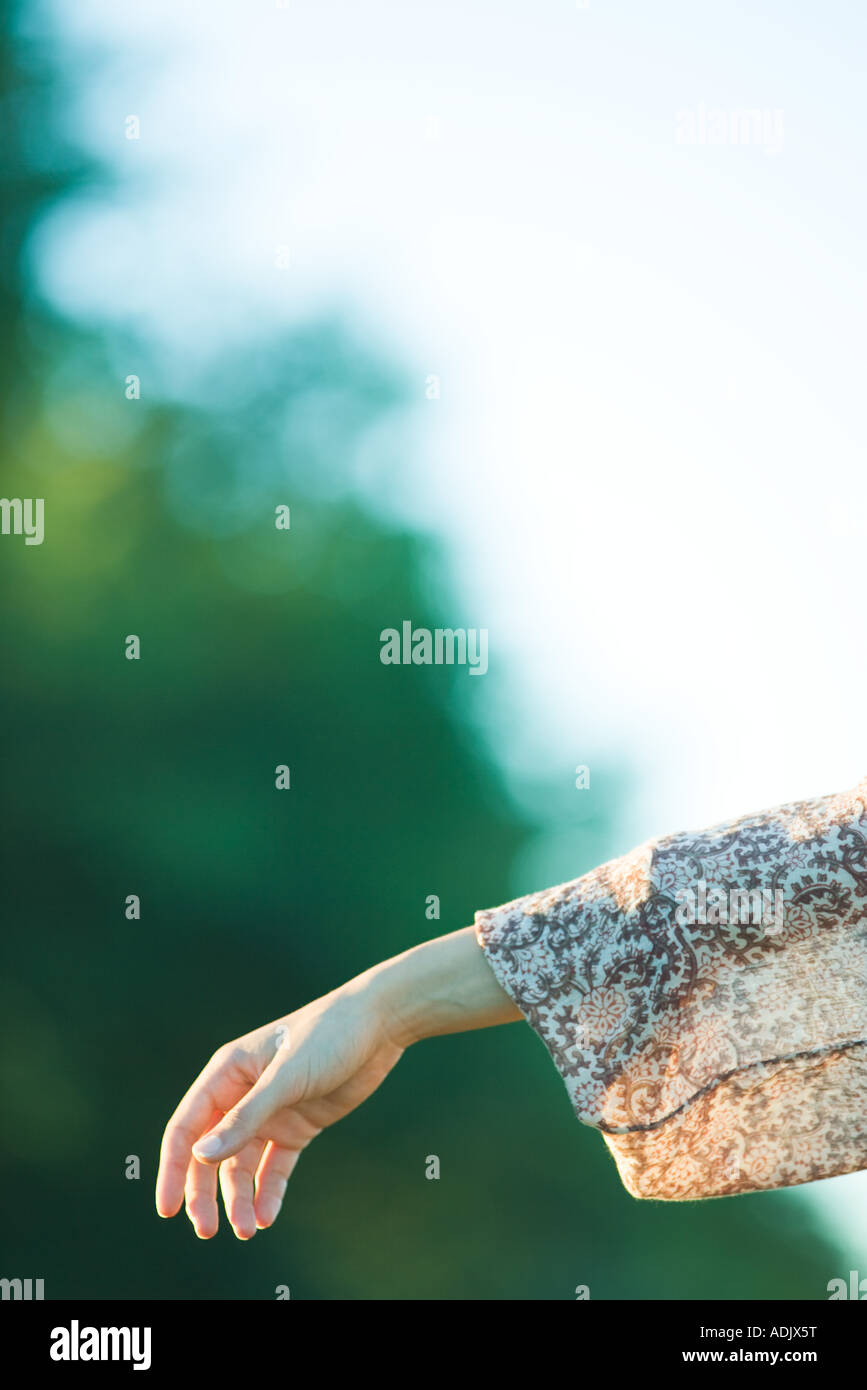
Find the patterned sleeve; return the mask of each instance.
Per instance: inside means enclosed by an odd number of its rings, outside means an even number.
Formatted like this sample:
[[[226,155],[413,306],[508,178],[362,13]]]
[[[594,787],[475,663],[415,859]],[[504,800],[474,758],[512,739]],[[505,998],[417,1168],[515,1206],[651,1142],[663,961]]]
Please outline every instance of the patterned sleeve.
[[[475,933],[498,980],[544,1042],[564,1081],[577,1118],[603,1132],[626,1188],[637,1198],[689,1199],[794,1185],[867,1167],[867,777],[851,792],[790,804],[691,834],[677,834],[653,840],[573,881],[476,914]]]

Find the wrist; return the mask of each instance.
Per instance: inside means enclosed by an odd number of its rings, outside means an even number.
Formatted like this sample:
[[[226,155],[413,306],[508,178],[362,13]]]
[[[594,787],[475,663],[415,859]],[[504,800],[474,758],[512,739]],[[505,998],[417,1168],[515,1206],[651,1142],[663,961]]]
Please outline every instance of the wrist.
[[[460,931],[423,943],[381,963],[366,973],[366,986],[380,1025],[393,1043],[404,1048],[427,1037],[490,1026],[520,1020],[523,1016],[497,981],[471,926]]]

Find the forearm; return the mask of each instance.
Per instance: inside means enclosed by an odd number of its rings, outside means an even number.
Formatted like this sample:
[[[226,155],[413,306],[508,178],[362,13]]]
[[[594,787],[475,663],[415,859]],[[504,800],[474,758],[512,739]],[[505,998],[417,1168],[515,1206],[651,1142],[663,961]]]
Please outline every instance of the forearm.
[[[521,1020],[523,1015],[497,981],[478,941],[473,926],[426,942],[379,964],[357,979],[356,985],[364,989],[381,1015],[390,1035],[398,1045],[405,1047],[426,1037],[493,1026]]]

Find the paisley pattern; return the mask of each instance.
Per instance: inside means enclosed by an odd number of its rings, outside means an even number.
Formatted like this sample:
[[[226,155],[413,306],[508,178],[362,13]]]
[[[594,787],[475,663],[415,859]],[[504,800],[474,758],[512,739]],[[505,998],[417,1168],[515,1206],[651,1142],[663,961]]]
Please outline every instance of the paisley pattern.
[[[578,1119],[602,1131],[627,1189],[638,1198],[690,1199],[794,1185],[867,1167],[867,777],[850,792],[789,804],[705,830],[659,837],[571,882],[475,914],[475,933],[499,981],[544,1042],[562,1076]],[[685,903],[734,905],[690,911]]]

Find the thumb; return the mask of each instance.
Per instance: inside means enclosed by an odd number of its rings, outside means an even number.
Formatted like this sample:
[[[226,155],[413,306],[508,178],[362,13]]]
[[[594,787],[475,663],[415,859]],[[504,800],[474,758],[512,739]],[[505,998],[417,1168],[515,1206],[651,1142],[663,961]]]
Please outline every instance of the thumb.
[[[279,1104],[283,1103],[282,1096],[278,1096],[274,1079],[264,1073],[240,1102],[223,1116],[219,1123],[193,1145],[192,1152],[195,1159],[208,1163],[217,1163],[236,1154],[254,1137]]]

